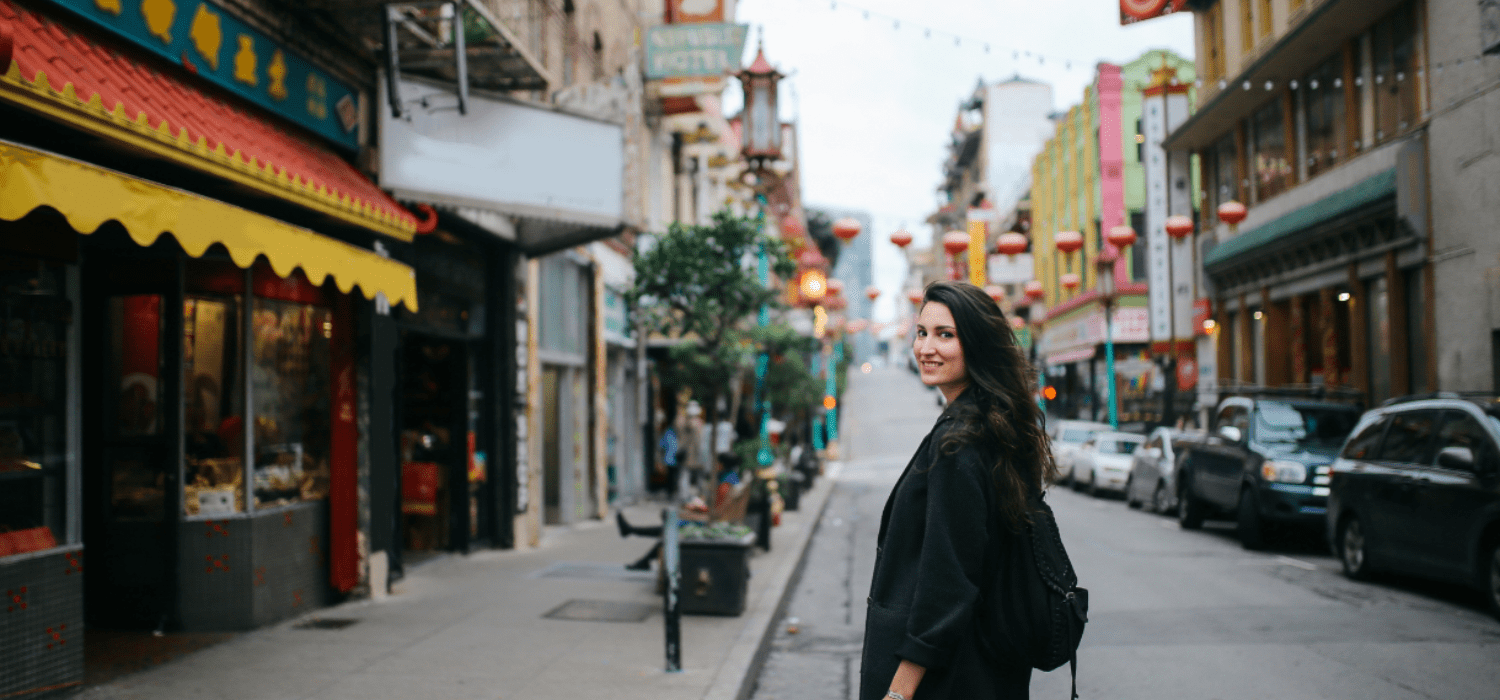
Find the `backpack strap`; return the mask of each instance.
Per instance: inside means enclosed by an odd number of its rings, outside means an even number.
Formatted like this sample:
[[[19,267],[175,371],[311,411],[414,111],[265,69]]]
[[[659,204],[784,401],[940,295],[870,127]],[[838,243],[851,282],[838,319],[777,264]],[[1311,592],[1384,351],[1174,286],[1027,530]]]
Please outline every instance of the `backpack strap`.
[[[1079,696],[1077,691],[1076,676],[1076,658],[1077,654],[1075,649],[1070,658],[1070,670],[1072,686],[1072,691],[1071,700],[1078,700]]]

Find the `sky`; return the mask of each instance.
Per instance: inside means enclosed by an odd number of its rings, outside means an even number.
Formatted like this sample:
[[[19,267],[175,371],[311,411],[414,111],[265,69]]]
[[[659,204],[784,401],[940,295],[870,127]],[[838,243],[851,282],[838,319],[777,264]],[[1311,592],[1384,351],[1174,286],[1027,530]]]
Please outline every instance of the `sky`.
[[[798,122],[804,203],[869,211],[875,221],[875,281],[883,292],[876,305],[875,320],[894,320],[899,298],[904,309],[905,263],[901,251],[888,241],[890,233],[903,226],[917,238],[912,247],[926,246],[932,233],[923,221],[939,206],[936,192],[959,102],[971,95],[980,78],[989,84],[1018,75],[1052,84],[1059,111],[1079,102],[1098,61],[1125,62],[1150,49],[1169,48],[1185,56],[1193,56],[1192,17],[1186,13],[1121,27],[1117,0],[856,0],[739,0],[736,21],[751,26],[744,64],[753,60],[757,41],[763,36],[766,57],[789,77],[781,90],[781,117]],[[733,81],[723,100],[726,114],[736,113],[742,100]]]

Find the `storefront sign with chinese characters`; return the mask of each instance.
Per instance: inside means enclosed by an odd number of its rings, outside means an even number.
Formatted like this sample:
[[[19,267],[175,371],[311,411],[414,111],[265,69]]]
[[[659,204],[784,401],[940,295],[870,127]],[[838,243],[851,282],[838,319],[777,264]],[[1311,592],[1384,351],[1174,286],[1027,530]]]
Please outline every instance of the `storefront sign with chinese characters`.
[[[1120,16],[1121,24],[1125,25],[1175,13],[1183,10],[1186,4],[1186,0],[1120,0]]]
[[[649,28],[646,35],[646,78],[659,79],[690,76],[721,76],[739,69],[741,57],[749,25],[717,24],[660,25]]]
[[[280,116],[290,120],[346,148],[357,148],[358,111],[355,91],[215,5],[204,0],[52,0],[100,26],[135,43]]]

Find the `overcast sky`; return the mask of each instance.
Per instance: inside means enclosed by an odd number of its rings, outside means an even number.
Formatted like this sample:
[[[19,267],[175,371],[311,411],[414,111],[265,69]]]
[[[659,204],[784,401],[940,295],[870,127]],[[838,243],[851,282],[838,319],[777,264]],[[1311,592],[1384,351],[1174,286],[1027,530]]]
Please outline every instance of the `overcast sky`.
[[[1167,48],[1192,57],[1192,18],[1185,13],[1123,27],[1119,25],[1118,0],[862,0],[850,4],[826,0],[739,0],[737,22],[752,25],[744,63],[751,61],[762,26],[767,58],[791,78],[782,84],[782,117],[799,121],[804,201],[869,211],[874,219],[876,282],[884,292],[876,304],[876,320],[894,319],[896,297],[903,298],[904,260],[888,235],[903,224],[917,237],[914,246],[926,245],[931,233],[922,221],[936,208],[936,188],[959,101],[970,95],[979,78],[992,83],[1016,75],[1052,83],[1058,110],[1078,103],[1098,61],[1126,62],[1153,48]],[[728,115],[739,111],[738,83],[732,82],[724,103]]]

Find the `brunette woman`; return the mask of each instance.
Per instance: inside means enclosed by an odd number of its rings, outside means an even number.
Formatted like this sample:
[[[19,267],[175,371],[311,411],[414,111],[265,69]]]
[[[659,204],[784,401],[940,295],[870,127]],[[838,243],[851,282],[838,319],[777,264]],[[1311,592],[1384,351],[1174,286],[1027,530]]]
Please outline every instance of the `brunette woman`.
[[[972,284],[943,281],[927,287],[916,323],[913,349],[923,383],[940,389],[948,404],[894,487],[883,512],[867,615],[861,674],[860,700],[972,700],[1028,698],[1031,667],[992,655],[975,621],[983,617],[982,583],[1028,519],[1029,503],[1056,474],[1033,390],[1031,370],[1002,311],[984,291]]]

